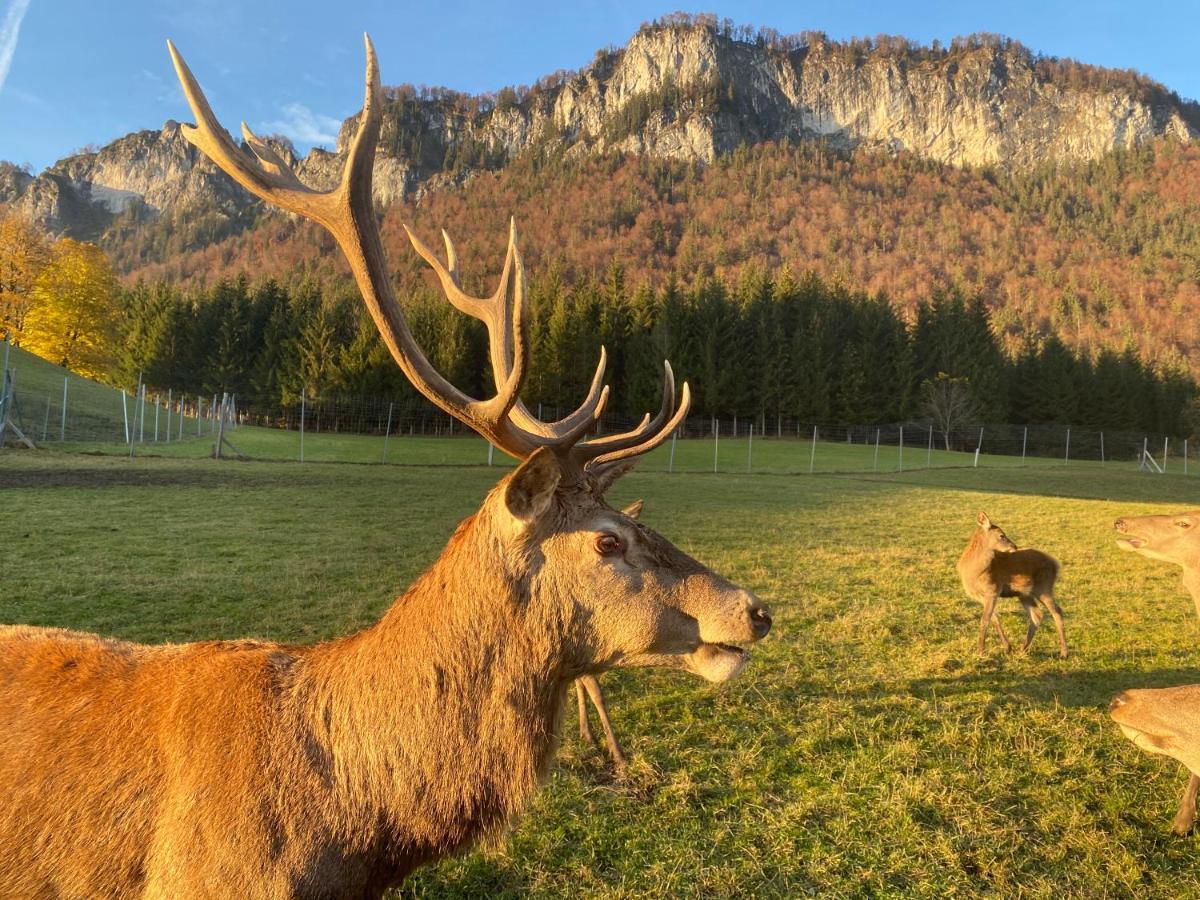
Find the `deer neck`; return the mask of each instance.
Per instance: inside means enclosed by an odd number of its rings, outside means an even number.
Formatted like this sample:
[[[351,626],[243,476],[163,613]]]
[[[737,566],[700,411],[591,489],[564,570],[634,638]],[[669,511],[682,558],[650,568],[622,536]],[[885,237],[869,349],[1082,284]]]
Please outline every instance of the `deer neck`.
[[[996,552],[994,548],[987,547],[979,537],[977,532],[971,539],[960,557],[959,568],[964,574],[978,575],[984,572],[991,566]]]
[[[506,549],[479,515],[461,526],[437,562],[397,601],[374,627],[332,644],[315,666],[314,719],[328,742],[335,778],[346,813],[360,825],[376,826],[376,838],[416,856],[440,856],[499,829],[521,808],[546,770],[553,754],[569,676],[563,659],[566,619],[529,600],[529,582],[536,560],[514,564]]]

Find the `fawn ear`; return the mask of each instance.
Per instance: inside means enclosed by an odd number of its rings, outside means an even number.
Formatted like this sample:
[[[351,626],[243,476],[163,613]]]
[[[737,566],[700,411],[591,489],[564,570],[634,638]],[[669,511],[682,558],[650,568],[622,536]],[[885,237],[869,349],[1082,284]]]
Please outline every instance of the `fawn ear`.
[[[977,522],[980,527],[985,528],[993,527],[990,519],[984,511],[979,511],[977,518]]]
[[[504,493],[505,506],[512,516],[525,525],[532,525],[549,509],[555,491],[562,477],[561,467],[553,452],[549,448],[543,447],[536,450],[517,470],[510,478]]]
[[[630,518],[635,520],[639,519],[644,503],[643,499],[638,499],[622,510],[622,513]]]

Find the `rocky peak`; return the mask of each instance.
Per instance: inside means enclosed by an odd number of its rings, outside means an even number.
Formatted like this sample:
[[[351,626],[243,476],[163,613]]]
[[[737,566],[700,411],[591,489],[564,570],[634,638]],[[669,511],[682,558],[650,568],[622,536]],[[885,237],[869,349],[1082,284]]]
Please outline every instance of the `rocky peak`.
[[[1166,135],[1189,141],[1200,131],[1200,110],[1145,77],[1036,56],[1017,43],[988,35],[957,40],[949,47],[921,47],[897,37],[838,43],[816,33],[782,37],[770,31],[753,32],[705,17],[676,16],[641,28],[623,49],[600,52],[584,70],[553,75],[532,86],[481,96],[407,86],[389,88],[375,167],[376,200],[382,204],[504,165],[522,153],[633,153],[707,163],[741,145],[765,141],[818,139],[848,149],[866,145],[915,154],[951,165],[1023,168],[1054,160],[1085,160]],[[34,179],[14,167],[0,168],[0,201],[14,201],[51,229],[89,237],[99,236],[119,216],[134,216],[143,221],[203,213],[212,226],[201,237],[247,224],[260,206],[184,141],[176,122],[167,122],[161,130],[133,133],[96,151],[65,158]],[[319,187],[331,186],[338,177],[356,121],[354,115],[343,123],[335,152],[314,150],[296,164],[302,178]],[[277,144],[289,162],[295,158],[289,145]]]

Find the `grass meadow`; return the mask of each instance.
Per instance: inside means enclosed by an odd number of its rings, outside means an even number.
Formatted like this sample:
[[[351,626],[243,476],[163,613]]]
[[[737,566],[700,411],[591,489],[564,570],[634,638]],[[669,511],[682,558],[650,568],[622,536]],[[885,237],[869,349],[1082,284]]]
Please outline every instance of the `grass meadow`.
[[[555,768],[543,790],[504,842],[426,870],[395,892],[398,897],[534,896],[611,897],[830,896],[1176,897],[1200,894],[1199,838],[1172,837],[1168,827],[1187,776],[1175,762],[1143,754],[1122,738],[1105,713],[1109,699],[1122,688],[1200,682],[1200,624],[1176,569],[1116,550],[1111,524],[1115,516],[1200,506],[1200,479],[1139,474],[1129,465],[947,468],[877,474],[667,474],[653,460],[613,488],[614,505],[645,498],[644,522],[771,602],[777,624],[739,680],[714,688],[679,672],[617,671],[603,677],[616,726],[633,761],[629,778],[615,782],[602,752],[579,744],[572,703]],[[0,453],[0,621],[79,628],[149,642],[252,636],[312,642],[366,625],[428,564],[501,473],[498,468],[292,464],[5,451]],[[1019,544],[1043,547],[1064,563],[1059,590],[1072,657],[1060,662],[1049,622],[1027,656],[1002,654],[993,638],[983,658],[973,649],[980,608],[964,597],[953,567],[982,508]],[[1024,633],[1019,604],[1007,600],[1002,613],[1010,636]]]

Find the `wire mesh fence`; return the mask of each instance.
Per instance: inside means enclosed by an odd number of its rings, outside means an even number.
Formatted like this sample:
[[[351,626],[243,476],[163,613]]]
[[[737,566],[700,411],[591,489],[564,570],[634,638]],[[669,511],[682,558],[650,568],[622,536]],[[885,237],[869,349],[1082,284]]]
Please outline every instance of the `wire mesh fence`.
[[[159,395],[143,390],[125,392],[71,376],[60,377],[53,392],[16,372],[3,415],[36,445],[78,452],[193,458],[217,456],[260,460],[425,465],[511,465],[513,460],[437,409],[421,400],[349,397],[302,398],[293,404],[250,402],[232,395]],[[670,472],[751,472],[789,474],[845,472],[890,473],[942,467],[1121,465],[1186,474],[1195,473],[1194,446],[1157,435],[1075,429],[1056,425],[972,424],[943,429],[926,422],[861,425],[697,416],[687,419],[666,442],[641,460],[642,470]],[[639,422],[606,415],[596,429],[601,435],[629,429]],[[543,407],[540,415],[550,421],[568,411]],[[15,442],[11,428],[0,441]]]

